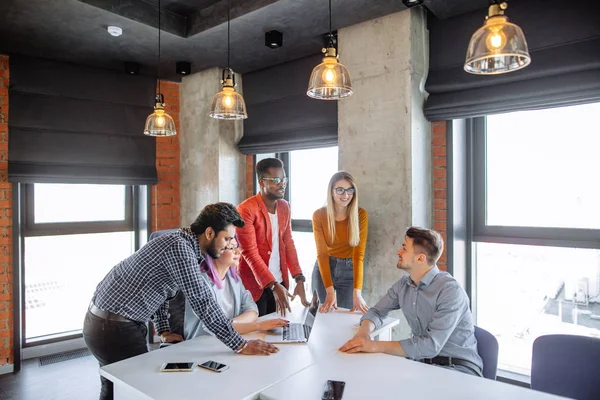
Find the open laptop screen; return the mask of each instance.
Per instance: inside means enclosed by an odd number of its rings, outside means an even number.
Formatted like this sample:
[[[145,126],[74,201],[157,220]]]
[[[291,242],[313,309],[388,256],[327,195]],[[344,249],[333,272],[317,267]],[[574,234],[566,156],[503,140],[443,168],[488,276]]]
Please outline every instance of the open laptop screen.
[[[311,327],[313,326],[316,315],[317,315],[319,304],[318,296],[316,291],[314,291],[311,303],[305,320],[304,325]]]

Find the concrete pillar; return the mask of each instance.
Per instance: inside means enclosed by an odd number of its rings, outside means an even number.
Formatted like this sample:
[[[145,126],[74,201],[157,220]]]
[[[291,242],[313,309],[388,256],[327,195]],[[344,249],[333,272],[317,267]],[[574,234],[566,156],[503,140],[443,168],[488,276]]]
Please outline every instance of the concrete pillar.
[[[236,144],[242,134],[242,121],[222,121],[209,117],[210,106],[214,95],[220,90],[221,69],[215,67],[184,77],[181,86],[181,97],[180,101],[181,111],[180,153],[181,161],[181,181],[180,185],[181,207],[181,226],[188,225],[195,219],[202,208],[208,204],[224,201],[237,205],[244,199],[245,177],[245,157],[237,151]]]
[[[423,104],[427,94],[423,89],[428,67],[428,37],[425,13],[418,9],[411,9],[338,30],[340,61],[349,68],[355,95],[339,102],[338,115],[340,168],[348,171],[355,177],[360,193],[359,204],[369,212],[369,234],[366,253],[365,282],[363,292],[368,303],[373,305],[401,275],[395,267],[397,260],[396,252],[403,240],[405,229],[412,225],[431,227],[431,158],[429,125],[423,114]]]

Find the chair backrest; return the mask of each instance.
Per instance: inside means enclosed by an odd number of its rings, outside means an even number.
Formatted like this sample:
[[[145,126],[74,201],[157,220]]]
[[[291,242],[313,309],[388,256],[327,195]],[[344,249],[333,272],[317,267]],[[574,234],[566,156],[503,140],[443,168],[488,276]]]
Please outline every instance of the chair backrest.
[[[149,241],[154,239],[166,233],[176,230],[177,229],[169,229],[165,230],[161,230],[157,231],[151,233],[149,237]]]
[[[489,332],[475,325],[475,335],[477,342],[477,350],[483,362],[483,374],[484,378],[495,380],[496,378],[498,362],[498,355],[499,347],[497,339]]]
[[[531,388],[537,390],[557,395],[573,398],[579,400],[598,399],[600,395],[600,339],[589,337],[570,335],[545,335],[539,337],[534,341],[532,355]]]

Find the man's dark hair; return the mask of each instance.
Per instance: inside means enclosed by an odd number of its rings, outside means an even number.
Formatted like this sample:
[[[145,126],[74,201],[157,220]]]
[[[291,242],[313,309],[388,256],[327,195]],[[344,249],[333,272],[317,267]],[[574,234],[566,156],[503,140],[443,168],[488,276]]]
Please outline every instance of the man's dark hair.
[[[284,169],[284,164],[280,159],[276,158],[266,158],[259,161],[256,165],[256,171],[258,179],[264,178],[267,174],[267,170],[270,168],[279,168]]]
[[[434,265],[440,257],[443,251],[444,246],[443,239],[439,233],[433,230],[416,227],[411,227],[407,229],[405,236],[413,239],[413,247],[417,248],[427,256],[427,265]]]
[[[216,234],[225,229],[228,225],[232,224],[236,227],[243,227],[245,223],[236,209],[231,203],[220,202],[215,204],[211,204],[204,207],[194,222],[190,225],[190,229],[197,234],[203,234],[209,226],[215,231]]]

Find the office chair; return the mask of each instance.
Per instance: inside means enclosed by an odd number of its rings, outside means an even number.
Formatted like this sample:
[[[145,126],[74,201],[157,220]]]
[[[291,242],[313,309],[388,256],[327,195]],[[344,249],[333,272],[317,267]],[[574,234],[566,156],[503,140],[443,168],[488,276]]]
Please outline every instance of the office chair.
[[[483,377],[488,379],[495,380],[497,372],[499,347],[497,339],[489,332],[475,325],[475,335],[477,342],[477,349],[479,354],[483,361]]]
[[[598,399],[600,394],[600,339],[582,336],[557,334],[540,336],[533,342],[531,378],[531,389],[579,400]]]

